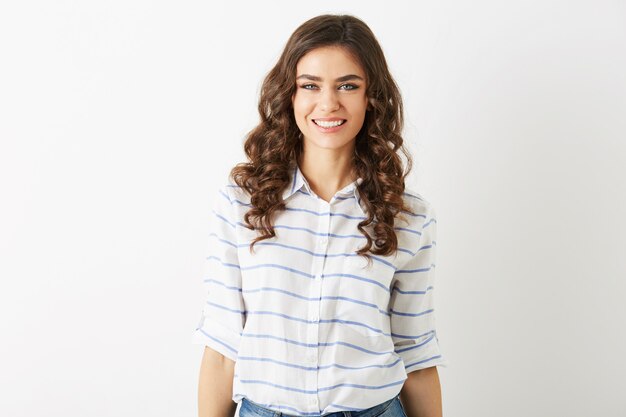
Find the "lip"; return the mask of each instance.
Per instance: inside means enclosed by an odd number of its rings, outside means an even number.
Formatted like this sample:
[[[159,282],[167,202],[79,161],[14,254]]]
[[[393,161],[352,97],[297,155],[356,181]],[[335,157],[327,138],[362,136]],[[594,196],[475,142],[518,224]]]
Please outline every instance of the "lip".
[[[333,117],[329,118],[312,118],[312,120],[329,121],[334,121],[347,120],[345,119],[336,117]]]
[[[336,118],[319,118],[315,119],[312,119],[311,122],[316,129],[320,132],[323,133],[334,133],[340,130],[347,124],[347,120],[346,119]],[[314,120],[331,121],[341,120],[345,120],[345,122],[338,126],[331,127],[329,128],[325,128],[316,124]]]

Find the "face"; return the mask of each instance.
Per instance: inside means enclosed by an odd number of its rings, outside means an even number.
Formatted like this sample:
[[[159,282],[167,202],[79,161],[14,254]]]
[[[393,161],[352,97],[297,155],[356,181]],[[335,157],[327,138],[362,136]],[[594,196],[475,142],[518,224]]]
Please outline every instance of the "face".
[[[296,91],[292,98],[295,119],[305,141],[305,146],[352,151],[355,139],[363,124],[367,108],[366,79],[364,70],[343,48],[335,46],[317,48],[309,52],[298,61],[296,71]]]

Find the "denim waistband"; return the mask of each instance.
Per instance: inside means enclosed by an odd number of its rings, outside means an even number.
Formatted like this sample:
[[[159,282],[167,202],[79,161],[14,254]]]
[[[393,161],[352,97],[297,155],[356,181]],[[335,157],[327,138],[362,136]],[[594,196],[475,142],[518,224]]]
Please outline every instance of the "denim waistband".
[[[370,417],[378,415],[389,406],[395,400],[399,401],[399,394],[394,397],[382,403],[366,409],[358,411],[339,411],[321,415],[308,415],[305,417]],[[262,417],[299,417],[301,416],[281,412],[266,408],[244,397],[242,403],[241,408],[245,405],[253,409],[255,413]]]

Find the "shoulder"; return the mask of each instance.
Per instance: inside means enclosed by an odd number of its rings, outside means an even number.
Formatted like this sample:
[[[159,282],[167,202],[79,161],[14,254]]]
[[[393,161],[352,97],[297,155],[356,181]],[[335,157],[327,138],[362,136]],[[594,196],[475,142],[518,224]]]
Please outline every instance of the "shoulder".
[[[403,194],[403,198],[407,205],[413,213],[421,219],[421,222],[427,221],[435,216],[435,209],[431,203],[423,194],[419,192],[415,189],[410,187],[405,187],[405,190]]]
[[[250,205],[250,197],[246,191],[241,187],[229,176],[221,181],[214,196],[220,203],[232,206],[233,208],[242,206],[246,207]]]

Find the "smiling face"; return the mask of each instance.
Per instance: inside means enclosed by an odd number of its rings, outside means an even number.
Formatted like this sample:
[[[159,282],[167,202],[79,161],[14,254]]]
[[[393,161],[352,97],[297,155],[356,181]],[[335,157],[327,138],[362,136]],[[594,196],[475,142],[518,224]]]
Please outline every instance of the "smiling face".
[[[296,91],[292,98],[295,119],[305,141],[305,147],[310,146],[329,149],[345,149],[351,153],[354,146],[354,141],[364,122],[367,107],[366,84],[366,75],[361,67],[344,48],[335,46],[317,48],[307,53],[298,61],[296,71]]]

